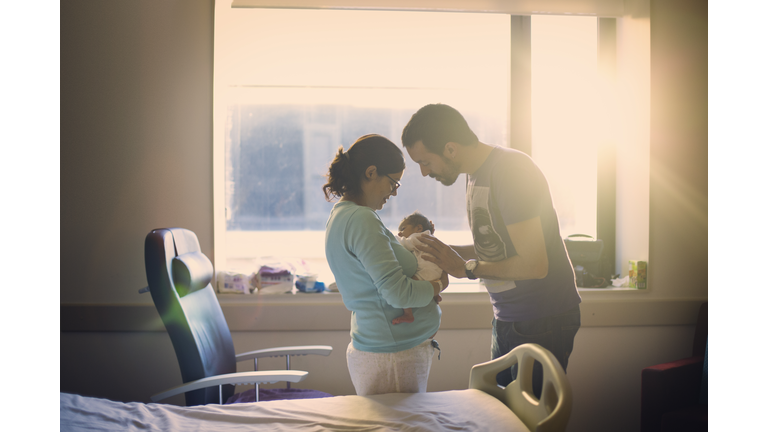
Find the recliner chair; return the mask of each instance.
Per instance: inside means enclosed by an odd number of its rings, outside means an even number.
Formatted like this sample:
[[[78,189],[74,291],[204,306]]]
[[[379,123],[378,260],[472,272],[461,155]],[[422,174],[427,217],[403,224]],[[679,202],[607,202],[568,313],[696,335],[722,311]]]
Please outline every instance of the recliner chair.
[[[152,230],[145,239],[145,264],[148,286],[139,292],[149,291],[173,344],[181,371],[183,384],[152,396],[151,400],[155,402],[184,392],[187,406],[215,403],[226,403],[266,400],[329,397],[333,395],[315,390],[289,388],[291,383],[303,380],[308,372],[287,370],[270,371],[236,372],[236,362],[253,360],[256,368],[258,358],[280,356],[286,356],[286,361],[289,366],[291,355],[317,354],[328,356],[333,347],[320,345],[272,348],[235,355],[231,334],[216,295],[210,283],[213,276],[212,262],[201,252],[197,237],[192,231],[181,228],[164,228]],[[284,389],[258,390],[259,383],[271,383],[285,381],[289,384]],[[255,389],[234,395],[234,386],[240,384],[255,384]]]

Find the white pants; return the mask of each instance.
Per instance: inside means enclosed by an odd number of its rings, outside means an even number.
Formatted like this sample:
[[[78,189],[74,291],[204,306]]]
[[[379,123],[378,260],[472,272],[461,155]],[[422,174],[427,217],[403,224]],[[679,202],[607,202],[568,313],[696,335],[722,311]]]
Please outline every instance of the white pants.
[[[349,372],[357,395],[371,395],[389,393],[413,393],[426,392],[427,383],[434,350],[431,344],[432,338],[419,345],[407,350],[394,353],[376,353],[361,351],[354,348],[350,341],[346,354]]]

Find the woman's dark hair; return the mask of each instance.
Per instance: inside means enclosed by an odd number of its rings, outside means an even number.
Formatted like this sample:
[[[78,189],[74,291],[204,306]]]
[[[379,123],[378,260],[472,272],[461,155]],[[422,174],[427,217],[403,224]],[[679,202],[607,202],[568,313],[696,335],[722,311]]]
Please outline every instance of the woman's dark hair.
[[[434,234],[435,227],[428,218],[422,214],[417,211],[408,216],[404,218],[399,227],[402,231],[402,225],[405,223],[409,224],[413,226],[421,225],[423,230],[424,231],[429,230],[431,234]]]
[[[402,151],[395,143],[380,135],[370,134],[358,138],[345,153],[343,147],[339,147],[337,154],[330,165],[327,175],[327,182],[322,188],[327,201],[331,201],[335,198],[341,198],[345,193],[355,196],[362,192],[361,182],[368,167],[375,166],[379,175],[389,174],[402,172],[405,168],[405,162]]]
[[[421,141],[427,150],[438,155],[442,155],[446,144],[451,141],[464,146],[472,146],[479,141],[476,134],[471,130],[463,116],[456,109],[444,104],[430,104],[419,109],[411,118],[403,130],[401,139],[404,147],[411,148],[416,142]]]

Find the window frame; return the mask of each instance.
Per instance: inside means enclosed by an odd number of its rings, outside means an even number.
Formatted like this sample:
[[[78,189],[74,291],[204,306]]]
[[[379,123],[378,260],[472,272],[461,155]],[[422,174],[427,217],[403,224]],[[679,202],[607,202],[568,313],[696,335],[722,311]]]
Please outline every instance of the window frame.
[[[549,0],[538,3],[536,11],[527,10],[531,7],[521,0],[490,6],[484,2],[457,1],[461,7],[447,8],[437,8],[427,0],[413,2],[379,1],[374,4],[355,0],[339,1],[330,4],[313,0],[281,2],[250,0],[223,1],[232,7],[360,9],[371,10],[416,10],[508,13],[512,22],[512,30],[524,35],[527,30],[527,38],[517,38],[518,44],[513,44],[512,58],[527,59],[528,70],[518,70],[511,78],[510,95],[516,90],[528,95],[528,99],[510,107],[510,136],[514,133],[519,135],[509,141],[521,143],[513,147],[530,154],[530,14],[539,13],[590,15],[598,17],[598,58],[603,70],[610,70],[618,88],[621,84],[615,75],[621,61],[618,40],[623,18],[627,18],[625,9],[640,9],[649,7],[649,0],[640,0],[625,2],[620,0],[588,1],[570,6],[575,12],[563,11],[561,3]],[[627,230],[626,226],[618,227],[623,233],[617,231],[617,212],[627,213],[627,204],[617,203],[616,193],[623,186],[617,177],[622,165],[616,161],[622,158],[622,151],[611,143],[600,148],[598,156],[598,188],[597,237],[604,241],[606,249],[606,265],[614,270],[610,273],[625,274],[626,270],[626,250],[620,250],[619,239]],[[214,264],[216,268],[225,268],[225,249],[226,228],[223,193],[214,180]],[[214,136],[214,179],[223,179],[225,158],[223,149]],[[640,22],[639,27],[629,29],[637,39],[636,43],[643,49],[649,24]],[[221,129],[220,111],[222,102],[214,90],[214,134]],[[632,246],[641,253],[628,256],[635,259],[648,259],[648,236],[644,235],[645,247]],[[630,60],[649,69],[649,52],[632,56]],[[650,130],[649,114],[635,121],[635,128]],[[648,208],[648,194],[646,190],[645,195],[645,226],[643,231],[647,234]],[[649,92],[644,96],[635,94],[629,95],[636,100],[650,99]],[[642,80],[646,78],[644,70],[629,79]],[[639,20],[632,20],[631,26],[636,26]],[[217,8],[222,1],[216,0]]]

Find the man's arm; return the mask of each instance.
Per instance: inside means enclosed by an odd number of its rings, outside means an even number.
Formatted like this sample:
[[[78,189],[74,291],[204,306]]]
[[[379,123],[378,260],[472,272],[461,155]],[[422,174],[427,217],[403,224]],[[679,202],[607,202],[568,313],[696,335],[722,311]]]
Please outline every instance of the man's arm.
[[[500,280],[516,280],[539,279],[544,278],[548,272],[548,260],[541,221],[538,216],[534,218],[507,226],[508,233],[518,255],[497,262],[479,261],[478,265],[473,272],[477,277]],[[424,236],[422,240],[423,246],[416,246],[427,254],[424,259],[435,263],[446,272],[457,278],[465,278],[466,274],[464,265],[465,259],[461,253],[433,237]]]
[[[465,261],[471,259],[478,259],[473,245],[451,245],[450,247],[460,255]]]

